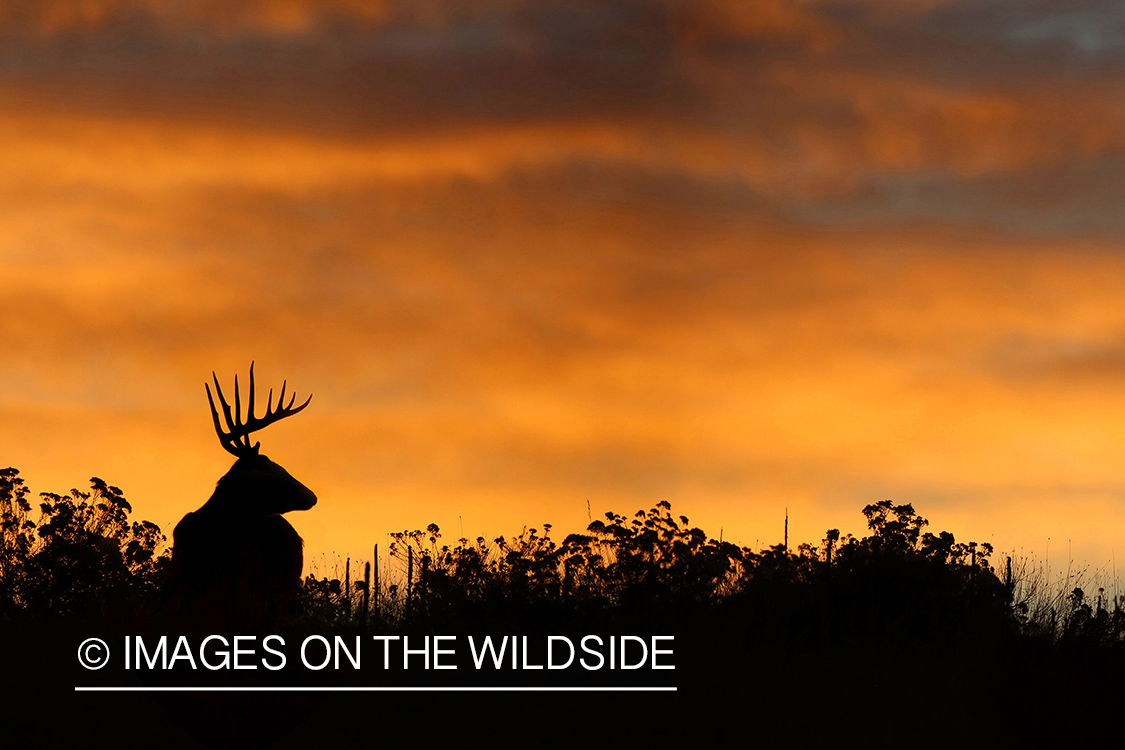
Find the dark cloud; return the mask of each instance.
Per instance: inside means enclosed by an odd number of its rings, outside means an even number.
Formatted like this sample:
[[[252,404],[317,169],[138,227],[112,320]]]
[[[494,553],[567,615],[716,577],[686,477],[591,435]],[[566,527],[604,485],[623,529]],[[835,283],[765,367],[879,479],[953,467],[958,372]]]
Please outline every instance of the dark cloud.
[[[721,176],[698,175],[689,172],[657,169],[633,162],[573,158],[539,169],[515,168],[506,176],[507,188],[523,196],[572,202],[575,208],[601,209],[615,213],[627,213],[644,216],[673,214],[676,219],[724,223],[777,216],[780,201],[735,175]]]
[[[559,160],[575,185],[587,180],[590,194],[625,203],[677,205],[688,213],[749,211],[818,221],[831,216],[834,204],[780,211],[786,202],[858,191],[858,200],[839,204],[877,218],[904,209],[904,218],[970,220],[981,195],[957,208],[956,187],[969,173],[967,189],[1003,199],[1004,183],[1032,163],[1028,176],[1058,168],[1082,177],[1083,164],[1125,147],[1125,122],[1104,95],[1069,84],[1076,76],[1090,85],[1119,51],[1111,31],[1086,39],[1083,24],[1112,29],[1119,12],[1105,1],[948,3],[889,12],[883,4],[801,5],[773,2],[629,0],[595,3],[499,1],[478,4],[389,2],[372,11],[348,3],[260,2],[235,11],[217,2],[191,5],[104,0],[83,16],[54,5],[12,5],[0,26],[0,81],[11,100],[66,113],[97,111],[100,116],[213,121],[242,128],[298,128],[377,140],[420,132],[467,133],[475,128],[548,123],[604,126],[635,152],[615,157],[635,170],[631,184],[596,185],[605,154],[585,155],[560,131],[548,136]],[[1092,231],[1107,232],[1098,200],[1085,212],[1072,200],[1041,221],[1042,232],[1089,219]],[[1043,44],[1073,47],[1090,65],[1058,68],[1066,85],[1043,74],[1056,58]],[[1086,176],[1102,186],[1096,167]]]
[[[620,0],[616,2],[578,5],[562,2],[486,4],[473,14],[453,3],[437,5],[432,15],[409,12],[411,3],[398,4],[374,18],[356,18],[343,10],[304,5],[304,21],[281,33],[259,14],[233,23],[217,4],[210,13],[184,17],[164,12],[160,5],[115,3],[91,23],[72,23],[44,32],[32,12],[10,14],[1,30],[0,77],[84,91],[78,102],[90,107],[145,106],[184,111],[198,107],[215,116],[227,108],[268,122],[271,116],[304,124],[368,127],[438,116],[466,119],[559,116],[592,111],[664,107],[691,94],[674,64],[675,42],[667,4],[650,0]]]
[[[1094,236],[1117,238],[1125,236],[1125,215],[1118,208],[1125,204],[1125,155],[1111,154],[1099,158],[1038,164],[1016,171],[990,173],[971,178],[944,173],[894,174],[881,173],[856,175],[857,186],[851,193],[826,200],[791,204],[785,208],[792,220],[826,224],[885,225],[918,222],[983,229],[1011,236],[1043,237]]]
[[[1125,12],[1116,0],[956,0],[927,7],[903,6],[890,13],[884,5],[866,2],[827,3],[822,11],[850,30],[851,43],[841,46],[844,59],[873,68],[891,61],[898,72],[967,87],[1017,81],[1044,83],[1045,78],[1061,83],[1073,80],[1074,76],[1119,76],[1125,71]]]
[[[961,0],[938,8],[921,26],[923,30],[944,39],[981,45],[1001,45],[1006,52],[1051,57],[1053,62],[1075,65],[1104,63],[1119,66],[1125,62],[1125,8],[1114,0],[996,0],[985,2]]]

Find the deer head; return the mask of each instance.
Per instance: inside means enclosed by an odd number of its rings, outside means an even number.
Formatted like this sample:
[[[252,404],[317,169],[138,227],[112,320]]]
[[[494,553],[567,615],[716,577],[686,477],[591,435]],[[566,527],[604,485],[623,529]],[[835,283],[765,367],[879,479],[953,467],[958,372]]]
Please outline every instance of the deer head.
[[[294,407],[296,395],[292,396],[287,406],[284,402],[287,381],[283,381],[276,408],[273,403],[273,389],[269,391],[265,414],[261,417],[255,416],[255,382],[252,362],[250,369],[250,377],[246,420],[242,419],[238,379],[236,374],[233,414],[213,371],[213,378],[226,426],[223,430],[209,385],[205,385],[216,432],[223,447],[237,459],[234,465],[219,481],[212,502],[221,501],[226,507],[222,510],[233,514],[262,516],[280,514],[296,510],[307,510],[316,504],[317,499],[314,493],[294,478],[283,468],[259,452],[260,442],[251,443],[250,435],[282,419],[293,415],[304,409],[311,400],[311,395],[299,406]]]

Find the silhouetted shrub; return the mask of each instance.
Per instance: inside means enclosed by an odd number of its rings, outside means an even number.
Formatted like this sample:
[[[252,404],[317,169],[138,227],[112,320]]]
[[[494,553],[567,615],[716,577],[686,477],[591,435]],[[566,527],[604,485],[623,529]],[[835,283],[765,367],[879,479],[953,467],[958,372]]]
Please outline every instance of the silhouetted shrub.
[[[9,617],[87,618],[111,611],[118,616],[131,610],[158,610],[168,562],[167,554],[159,554],[165,540],[158,526],[147,521],[129,523],[130,506],[120,490],[95,477],[88,492],[73,490],[67,495],[41,493],[38,518],[33,519],[25,485],[15,469],[0,470],[0,612]]]
[[[610,603],[628,607],[667,607],[716,601],[733,590],[735,577],[745,561],[748,551],[731,544],[709,539],[701,529],[690,526],[687,516],[672,517],[670,503],[664,500],[648,511],[638,511],[631,520],[612,513],[606,513],[607,523],[599,520],[590,524],[587,535],[570,535],[563,545],[569,579]]]

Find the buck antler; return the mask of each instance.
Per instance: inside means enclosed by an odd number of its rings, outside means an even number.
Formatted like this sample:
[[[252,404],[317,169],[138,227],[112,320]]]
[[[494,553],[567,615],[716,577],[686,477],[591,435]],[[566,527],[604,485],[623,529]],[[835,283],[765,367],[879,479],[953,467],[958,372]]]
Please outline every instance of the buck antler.
[[[268,397],[266,414],[260,418],[254,416],[255,383],[254,385],[253,361],[250,367],[250,380],[246,421],[242,422],[237,373],[235,377],[235,402],[233,419],[231,409],[224,397],[214,371],[213,378],[228,430],[224,432],[220,424],[218,413],[208,384],[205,385],[216,431],[221,443],[225,450],[238,457],[257,454],[260,446],[260,442],[250,443],[249,434],[258,431],[279,420],[297,413],[304,409],[311,400],[311,394],[302,405],[293,408],[297,394],[293,394],[288,406],[283,406],[287,381],[284,381],[275,410],[272,401],[273,392],[271,387]]]

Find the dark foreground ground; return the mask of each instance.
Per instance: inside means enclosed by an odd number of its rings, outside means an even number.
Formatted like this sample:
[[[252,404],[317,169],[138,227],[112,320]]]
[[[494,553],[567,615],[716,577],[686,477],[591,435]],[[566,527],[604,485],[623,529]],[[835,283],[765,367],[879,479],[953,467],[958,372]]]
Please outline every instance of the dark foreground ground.
[[[1036,606],[1033,582],[1008,560],[993,568],[990,547],[922,531],[928,523],[909,506],[882,501],[863,508],[870,534],[860,540],[829,529],[820,545],[778,545],[756,552],[711,539],[664,503],[630,517],[612,514],[558,544],[533,528],[516,538],[442,545],[438,528],[393,535],[392,555],[406,566],[396,585],[363,579],[302,581],[293,598],[252,597],[261,587],[237,569],[196,592],[177,578],[155,524],[128,522],[129,507],[118,489],[94,478],[90,492],[40,496],[41,515],[34,521],[27,491],[14,468],[0,471],[0,748],[398,747],[652,746],[780,742],[802,747],[858,741],[865,747],[1125,747],[1125,607],[1105,592],[1066,591],[1046,608]],[[547,636],[674,636],[672,670],[476,669],[466,652],[468,636],[528,636],[533,664],[542,664]],[[171,670],[125,669],[125,639],[169,637],[169,652],[183,632],[196,652],[206,634],[283,636],[288,663],[282,670],[192,669],[182,660]],[[455,670],[383,667],[373,636],[422,637],[456,636]],[[314,671],[300,666],[298,644],[312,634],[363,646],[359,669],[346,661]],[[347,692],[342,688],[373,687],[676,687],[675,692]],[[318,687],[321,692],[77,692],[75,687]],[[102,637],[112,653],[105,667],[91,672],[79,664],[80,643]]]
[[[44,627],[5,634],[3,735],[5,747],[81,747],[363,747],[389,742],[427,747],[481,742],[503,746],[559,743],[661,745],[671,742],[788,741],[802,744],[858,738],[878,746],[903,743],[912,746],[963,745],[966,741],[986,747],[1042,746],[1093,739],[1116,743],[1125,737],[1124,663],[1117,651],[1088,652],[1028,640],[822,643],[780,635],[750,637],[736,618],[713,615],[675,625],[674,670],[620,672],[476,670],[459,655],[459,670],[384,670],[366,649],[363,669],[258,671],[142,673],[123,670],[118,660],[96,672],[77,666],[77,644],[94,633]],[[302,693],[77,693],[76,685],[152,686],[185,685],[297,685],[327,687],[383,685],[446,686],[517,685],[585,686],[656,685],[677,687],[673,693],[566,693],[334,692]],[[118,634],[103,631],[107,643],[117,645]],[[559,631],[535,627],[532,638]],[[668,623],[646,632],[670,633]],[[630,632],[645,632],[643,624],[633,622]],[[614,624],[597,623],[603,634]]]

